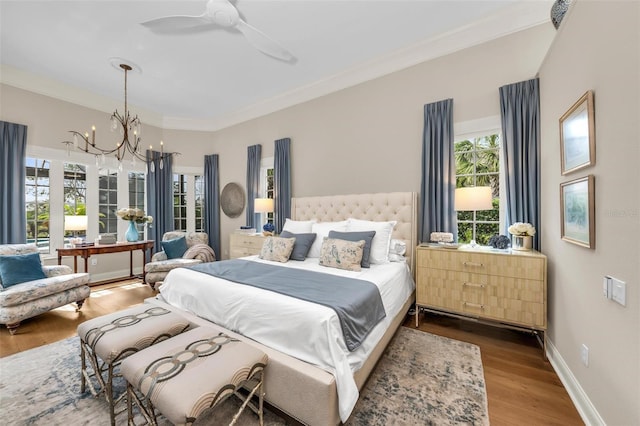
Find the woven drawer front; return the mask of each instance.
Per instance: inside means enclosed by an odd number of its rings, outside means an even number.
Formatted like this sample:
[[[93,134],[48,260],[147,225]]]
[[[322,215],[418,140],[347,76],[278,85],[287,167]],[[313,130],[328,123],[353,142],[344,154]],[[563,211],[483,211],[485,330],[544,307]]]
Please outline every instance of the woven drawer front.
[[[417,303],[421,305],[452,310],[462,312],[462,289],[461,282],[458,278],[456,272],[436,269],[418,268],[416,273],[418,274],[416,295]]]
[[[258,236],[249,236],[245,235],[231,234],[231,245],[235,247],[240,247],[251,248],[259,250],[261,249],[265,238]]]
[[[441,250],[425,250],[418,260],[418,266],[483,274],[523,278],[544,281],[544,256],[491,253],[477,253],[460,250]]]

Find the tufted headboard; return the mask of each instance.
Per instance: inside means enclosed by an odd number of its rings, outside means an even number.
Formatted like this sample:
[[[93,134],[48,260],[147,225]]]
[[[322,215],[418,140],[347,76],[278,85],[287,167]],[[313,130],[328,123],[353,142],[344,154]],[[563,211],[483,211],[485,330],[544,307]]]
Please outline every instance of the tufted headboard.
[[[406,254],[408,265],[414,274],[414,252],[417,245],[417,192],[396,192],[394,193],[381,193],[308,197],[292,198],[291,216],[293,220],[309,220],[314,219],[319,222],[338,221],[347,219],[351,217],[358,219],[376,221],[386,221],[395,220],[397,222],[391,238],[403,240],[406,244]]]

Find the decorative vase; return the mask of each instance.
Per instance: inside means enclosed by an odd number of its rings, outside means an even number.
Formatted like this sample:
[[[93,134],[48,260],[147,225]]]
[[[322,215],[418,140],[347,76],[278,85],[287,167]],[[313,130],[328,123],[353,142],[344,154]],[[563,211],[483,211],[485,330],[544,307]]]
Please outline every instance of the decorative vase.
[[[133,221],[129,221],[129,226],[125,234],[125,237],[126,241],[131,242],[137,242],[138,240],[138,231],[136,227],[136,223]]]
[[[512,250],[523,251],[528,251],[532,250],[532,244],[533,236],[524,236],[512,235]]]

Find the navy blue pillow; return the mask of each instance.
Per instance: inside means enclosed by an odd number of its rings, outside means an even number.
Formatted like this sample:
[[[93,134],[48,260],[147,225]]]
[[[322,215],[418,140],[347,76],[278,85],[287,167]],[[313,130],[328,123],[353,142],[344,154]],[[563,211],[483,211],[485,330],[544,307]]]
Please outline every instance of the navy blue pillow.
[[[0,256],[0,278],[2,282],[2,287],[6,288],[18,284],[39,279],[47,278],[42,268],[39,253],[30,253],[19,255],[4,255]]]
[[[355,242],[363,240],[365,241],[361,263],[361,267],[366,268],[370,268],[370,258],[371,244],[376,231],[368,231],[348,232],[330,231],[328,236],[329,238],[345,240]]]
[[[185,236],[173,239],[164,241],[161,242],[163,249],[168,259],[172,259],[181,258],[188,249]]]
[[[301,233],[297,234],[287,231],[283,231],[278,237],[287,238],[295,238],[295,241],[292,252],[289,259],[293,260],[304,261],[316,237],[316,233]]]

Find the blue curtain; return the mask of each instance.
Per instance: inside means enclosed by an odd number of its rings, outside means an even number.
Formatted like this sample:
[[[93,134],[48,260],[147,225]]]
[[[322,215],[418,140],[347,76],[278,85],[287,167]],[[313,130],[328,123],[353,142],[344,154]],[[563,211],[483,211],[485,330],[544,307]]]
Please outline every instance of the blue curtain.
[[[165,155],[163,159],[163,169],[160,168],[160,163],[161,153],[156,151],[147,150],[146,153],[148,174],[147,175],[147,214],[153,217],[153,223],[149,230],[149,235],[151,239],[155,240],[155,251],[162,251],[161,244],[163,234],[174,229],[172,170],[173,155]],[[154,164],[154,171],[152,172],[151,164]]]
[[[454,209],[455,175],[455,165],[453,135],[453,98],[424,105],[424,122],[422,160],[421,202],[421,211],[419,219],[419,234],[421,242],[429,242],[431,232],[452,232],[457,242],[457,224],[456,213]]]
[[[291,216],[291,170],[290,147],[291,141],[289,137],[275,141],[274,168],[274,218],[275,232],[279,233],[283,228],[286,218]]]
[[[258,145],[249,146],[247,154],[247,172],[246,176],[247,192],[246,225],[248,226],[255,227],[258,232],[261,229],[260,218],[260,213],[254,213],[254,200],[261,197],[259,190],[261,166],[261,145],[257,144]]]
[[[204,160],[204,227],[205,231],[208,235],[210,245],[213,249],[216,255],[216,260],[220,260],[221,252],[220,227],[220,211],[219,188],[219,158],[217,153],[210,155],[205,155]]]
[[[516,222],[524,222],[532,224],[539,231],[540,229],[540,120],[539,81],[538,78],[503,86],[499,88],[500,97],[504,158],[504,168],[506,175],[506,217],[504,234],[509,236],[507,227]],[[539,232],[536,232],[533,241],[533,249],[540,250]]]
[[[14,244],[26,242],[25,181],[25,166],[27,135],[27,126],[8,122],[0,121],[0,240],[0,244]]]

